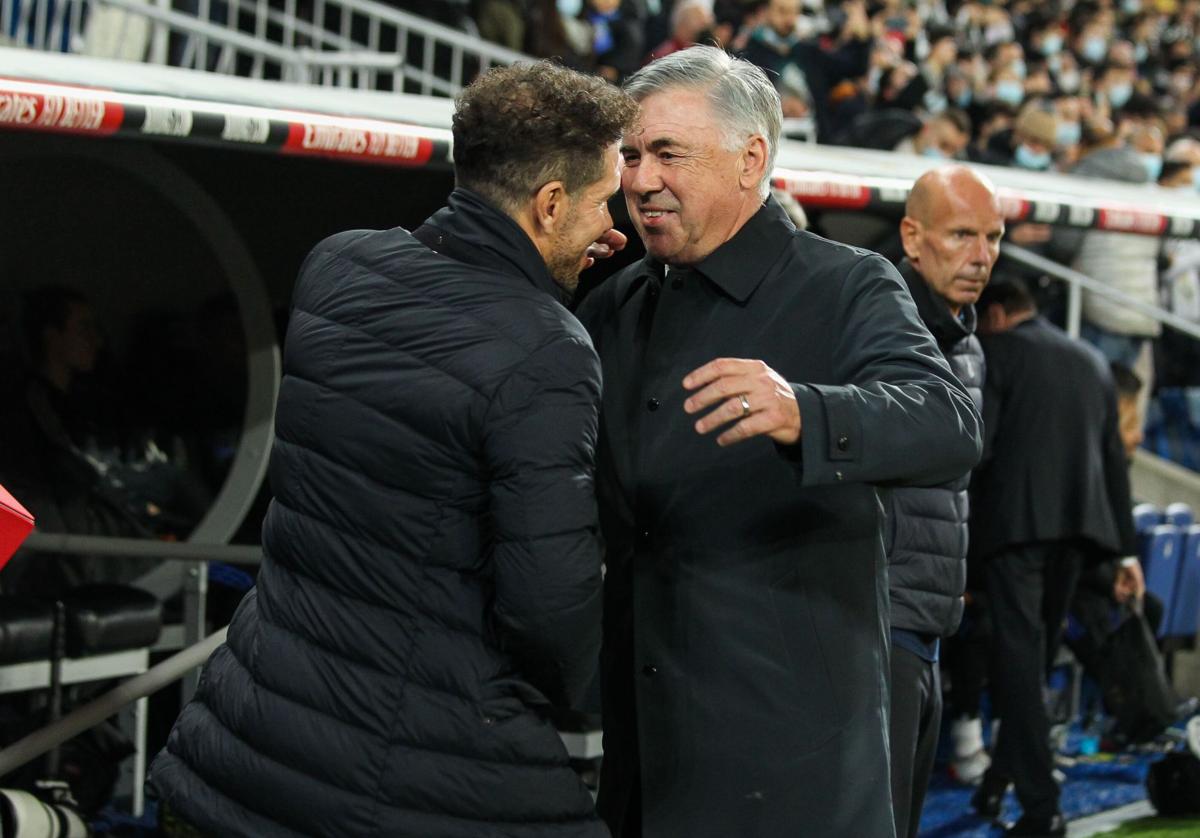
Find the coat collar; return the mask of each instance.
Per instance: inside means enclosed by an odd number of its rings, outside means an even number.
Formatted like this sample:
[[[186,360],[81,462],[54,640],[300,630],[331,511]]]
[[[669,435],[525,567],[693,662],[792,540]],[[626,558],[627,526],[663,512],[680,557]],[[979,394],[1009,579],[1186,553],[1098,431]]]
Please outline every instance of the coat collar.
[[[456,187],[448,198],[447,206],[434,213],[414,235],[432,248],[460,262],[523,277],[537,288],[550,294],[561,301],[564,293],[553,280],[540,253],[524,230],[509,216],[498,209],[477,193],[462,187]]]
[[[917,307],[919,316],[934,337],[938,344],[943,347],[955,344],[974,333],[977,323],[977,314],[972,304],[964,306],[959,317],[952,314],[948,304],[939,296],[935,294],[907,258],[900,262],[898,269],[905,281]]]
[[[744,303],[753,293],[770,272],[789,242],[796,228],[774,197],[769,197],[758,211],[726,242],[690,270],[702,275],[728,296],[739,303]],[[648,254],[633,275],[629,284],[621,293],[620,304],[624,305],[641,286],[651,279],[661,281],[664,275],[664,265]]]

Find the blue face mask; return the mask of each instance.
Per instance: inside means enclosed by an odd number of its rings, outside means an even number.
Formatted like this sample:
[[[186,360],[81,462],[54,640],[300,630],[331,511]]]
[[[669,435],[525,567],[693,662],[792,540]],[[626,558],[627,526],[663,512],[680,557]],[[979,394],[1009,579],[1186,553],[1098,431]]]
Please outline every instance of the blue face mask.
[[[1143,64],[1147,61],[1149,54],[1148,48],[1143,42],[1135,45],[1134,53],[1135,55],[1135,61],[1138,65]]]
[[[1126,14],[1135,15],[1141,11],[1141,0],[1122,0],[1121,7]]]
[[[927,158],[939,160],[946,160],[948,159],[944,153],[936,146],[927,146],[921,153],[922,156]]]
[[[1107,50],[1107,41],[1102,37],[1095,36],[1087,38],[1081,48],[1082,56],[1089,62],[1093,64],[1098,64],[1103,61]]]
[[[1192,171],[1192,184],[1193,188],[1195,188],[1197,192],[1200,192],[1200,168],[1196,168],[1194,167]]]
[[[959,108],[966,108],[971,104],[973,96],[972,91],[970,87],[966,87],[959,93],[955,97],[955,105]]]
[[[1052,160],[1050,152],[1035,153],[1025,145],[1021,144],[1017,148],[1015,152],[1014,159],[1015,164],[1021,168],[1037,171],[1044,171],[1050,167]]]
[[[1011,79],[1005,79],[996,83],[994,91],[994,98],[1000,101],[1015,107],[1019,106],[1024,98],[1024,89],[1023,85],[1020,81]]]
[[[1112,107],[1118,109],[1124,106],[1128,102],[1132,95],[1132,85],[1128,83],[1120,83],[1110,87],[1107,92],[1107,97]]]
[[[1062,35],[1054,34],[1043,36],[1040,48],[1041,55],[1048,57],[1055,55],[1061,51],[1063,43]]]
[[[1142,164],[1146,170],[1148,177],[1149,183],[1157,183],[1158,179],[1161,174],[1163,163],[1162,158],[1157,155],[1147,153],[1139,154]]]
[[[1027,75],[1027,67],[1025,61],[1022,59],[1016,59],[1010,63],[1010,67],[1021,80],[1025,79]]]
[[[923,98],[923,103],[927,111],[931,114],[938,114],[944,112],[949,104],[946,97],[939,92],[932,90],[926,92]]]
[[[1077,144],[1081,139],[1081,125],[1077,122],[1060,121],[1057,126],[1056,135],[1056,140],[1058,145],[1064,147]]]

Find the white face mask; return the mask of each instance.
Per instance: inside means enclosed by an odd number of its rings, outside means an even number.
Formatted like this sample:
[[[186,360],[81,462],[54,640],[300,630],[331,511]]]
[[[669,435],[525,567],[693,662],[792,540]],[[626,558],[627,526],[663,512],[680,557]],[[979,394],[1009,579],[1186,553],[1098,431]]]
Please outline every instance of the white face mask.
[[[878,67],[872,67],[869,71],[866,82],[868,90],[872,95],[878,94],[882,73],[882,69]]]

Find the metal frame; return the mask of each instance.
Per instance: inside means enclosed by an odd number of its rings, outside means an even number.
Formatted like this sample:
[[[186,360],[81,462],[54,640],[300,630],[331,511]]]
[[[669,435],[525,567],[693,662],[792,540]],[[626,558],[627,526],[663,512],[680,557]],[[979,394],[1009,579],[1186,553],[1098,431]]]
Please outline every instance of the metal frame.
[[[63,685],[85,683],[145,673],[149,667],[149,648],[140,648],[79,658],[69,658],[61,660],[61,681]],[[148,701],[144,695],[133,702],[134,759],[132,769],[132,814],[139,818],[144,810],[144,790],[147,761],[147,735]],[[52,663],[49,659],[0,666],[0,694],[50,688]]]
[[[1149,305],[1086,275],[1016,245],[1002,243],[1002,253],[1018,262],[1044,272],[1048,275],[1069,284],[1067,331],[1074,338],[1079,338],[1082,318],[1082,294],[1084,290],[1101,296],[1154,319],[1200,341],[1200,324],[1189,321],[1159,307]]]
[[[455,96],[469,80],[469,71],[531,60],[529,56],[486,42],[473,35],[371,0],[315,0],[310,18],[300,17],[295,0],[226,0],[218,10],[212,0],[196,0],[194,13],[173,10],[170,0],[58,0],[50,17],[42,0],[0,0],[0,35],[12,34],[12,45],[54,52],[86,53],[93,9],[118,9],[125,13],[116,43],[150,64],[172,64],[226,74],[241,74],[260,79],[278,74],[283,80],[325,86],[401,90],[410,82],[421,95]],[[145,27],[144,44],[137,43],[141,33],[133,31],[132,20]],[[171,53],[173,35],[179,49]]]

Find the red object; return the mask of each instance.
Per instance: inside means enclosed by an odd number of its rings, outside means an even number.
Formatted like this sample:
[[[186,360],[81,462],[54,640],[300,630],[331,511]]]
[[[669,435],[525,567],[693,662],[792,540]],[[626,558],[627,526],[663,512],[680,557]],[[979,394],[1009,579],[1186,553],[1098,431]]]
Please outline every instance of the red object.
[[[0,569],[4,566],[32,530],[34,525],[34,517],[2,487],[0,486]]]

